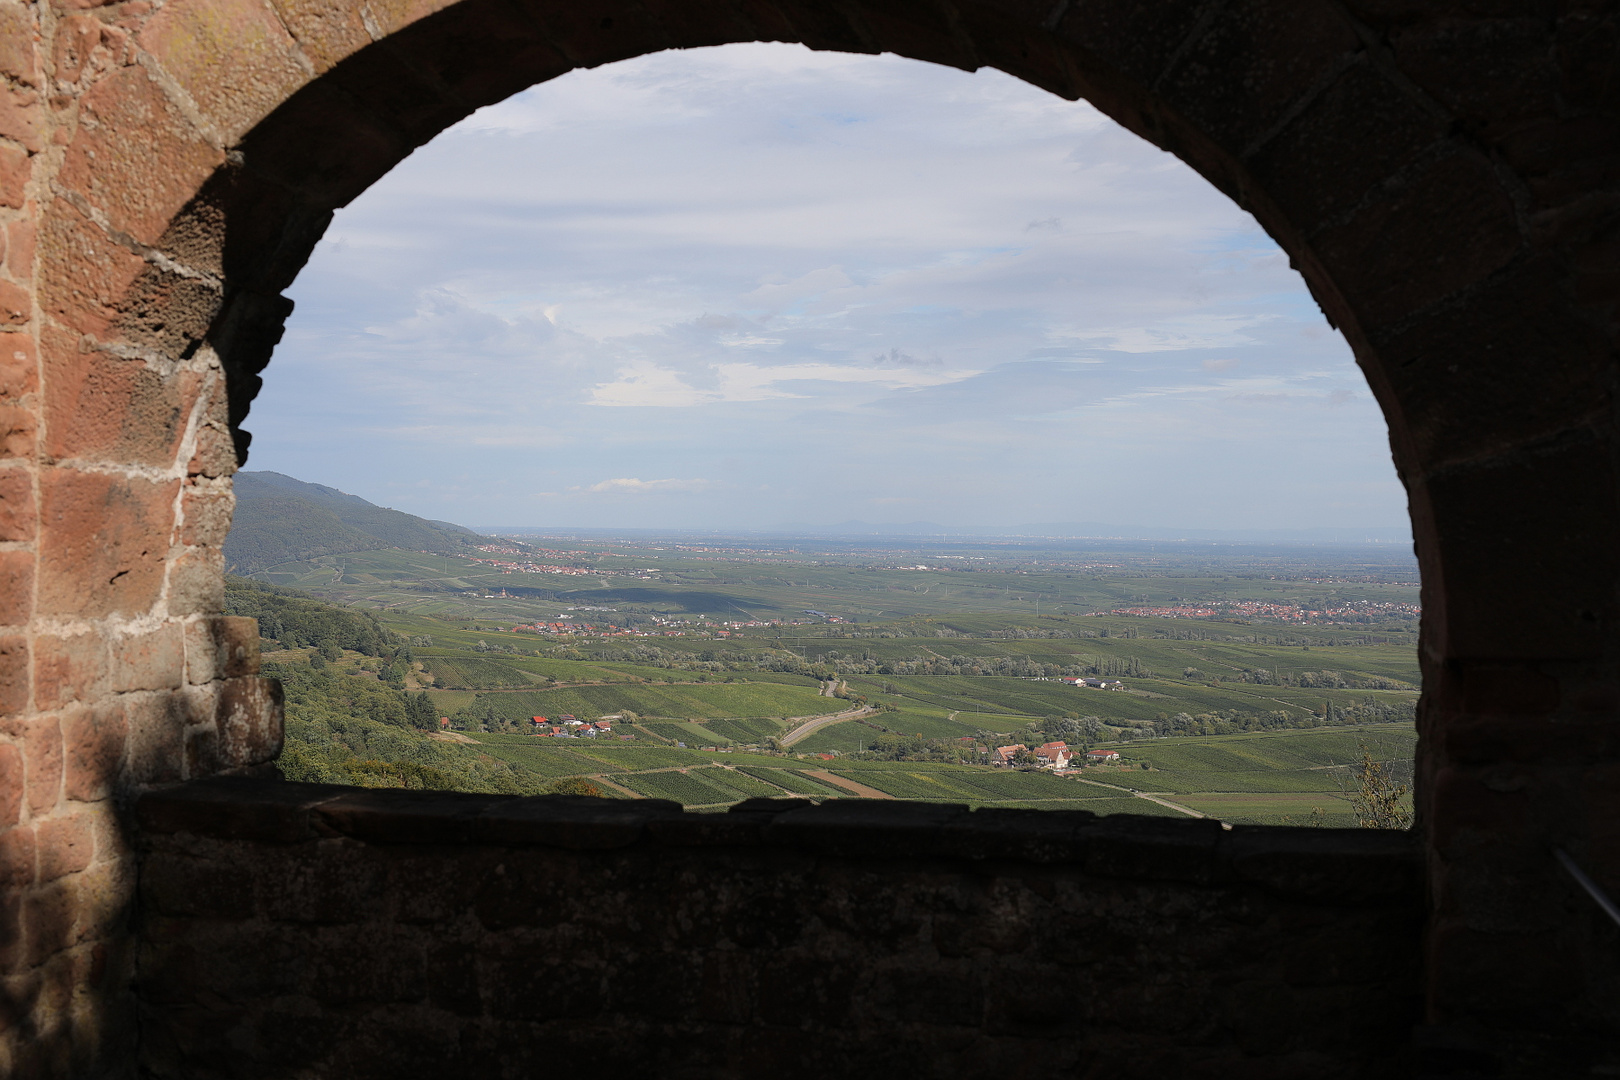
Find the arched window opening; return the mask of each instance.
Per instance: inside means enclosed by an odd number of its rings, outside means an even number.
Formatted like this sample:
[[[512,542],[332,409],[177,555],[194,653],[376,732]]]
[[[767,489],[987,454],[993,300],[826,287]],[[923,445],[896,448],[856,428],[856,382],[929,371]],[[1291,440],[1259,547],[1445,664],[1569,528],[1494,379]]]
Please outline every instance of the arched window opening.
[[[339,214],[290,293],[298,306],[252,414],[253,462],[238,479],[238,526],[226,548],[235,611],[260,617],[270,667],[290,688],[288,775],[368,785],[660,796],[717,808],[753,796],[926,798],[1302,824],[1405,823],[1416,692],[1416,569],[1382,418],[1352,357],[1280,250],[1248,215],[1184,164],[1100,114],[990,69],[973,74],[902,59],[753,44],[658,54],[562,76],[476,114],[424,147]],[[358,511],[297,481],[350,491],[428,522]],[[291,587],[369,615],[307,610],[261,586]],[[432,532],[432,521],[470,525],[479,536]]]

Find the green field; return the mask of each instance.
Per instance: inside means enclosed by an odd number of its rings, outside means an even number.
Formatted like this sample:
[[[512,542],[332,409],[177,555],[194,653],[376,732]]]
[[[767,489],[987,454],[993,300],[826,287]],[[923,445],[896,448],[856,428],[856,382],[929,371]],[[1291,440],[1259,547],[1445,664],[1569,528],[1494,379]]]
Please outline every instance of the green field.
[[[483,733],[473,736],[485,754],[552,776],[601,777],[642,797],[671,799],[692,807],[719,808],[752,797],[854,798],[848,790],[806,773],[824,771],[902,800],[1177,816],[1175,807],[1235,822],[1307,824],[1318,810],[1318,824],[1354,825],[1347,799],[1348,764],[1358,759],[1363,743],[1378,760],[1407,761],[1416,738],[1399,724],[1351,729],[1153,740],[1120,747],[1128,761],[1120,766],[1091,767],[1064,775],[942,763],[732,753]],[[1120,788],[1158,797],[1159,802],[1127,795]]]
[[[353,677],[399,702],[381,712],[402,717],[408,697],[477,746],[438,740],[422,766],[527,792],[555,777],[609,777],[613,797],[654,796],[712,809],[758,794],[850,798],[833,780],[805,775],[821,768],[894,798],[1154,814],[1205,813],[1240,821],[1347,820],[1347,776],[1363,739],[1378,760],[1409,761],[1415,736],[1408,718],[1417,695],[1415,577],[1408,554],[1376,549],[1337,552],[1131,544],[918,542],[917,550],[865,549],[849,542],[546,540],[569,551],[547,557],[591,569],[590,575],[504,574],[469,557],[378,549],[272,566],[256,576],[327,599],[371,636],[322,646],[319,626],[278,627],[263,649],[275,663]],[[959,763],[958,746],[1035,745],[1052,731],[1081,744],[1115,745],[1127,762],[1066,777]],[[1319,606],[1342,614],[1317,619],[1177,618],[1112,613],[1115,608],[1238,602]],[[613,735],[591,740],[536,739],[529,716],[615,717]],[[824,716],[865,704],[875,711],[818,729],[779,752],[791,718]],[[336,719],[320,753],[381,753],[343,735]],[[1079,673],[1123,681],[1123,691],[1076,688],[1058,680]],[[563,621],[575,632],[551,636],[515,627],[537,621]],[[476,756],[478,768],[450,769],[445,754]],[[916,752],[894,748],[908,738],[928,745]]]

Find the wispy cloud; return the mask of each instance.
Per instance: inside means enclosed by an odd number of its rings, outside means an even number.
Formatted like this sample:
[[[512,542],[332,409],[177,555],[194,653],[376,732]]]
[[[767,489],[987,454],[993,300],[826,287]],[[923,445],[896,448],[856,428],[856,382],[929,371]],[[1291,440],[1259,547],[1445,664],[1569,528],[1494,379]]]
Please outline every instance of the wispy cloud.
[[[612,381],[591,387],[588,404],[612,407],[684,407],[731,402],[748,402],[812,397],[808,392],[787,390],[783,385],[812,383],[865,384],[891,389],[937,386],[973,377],[978,371],[930,371],[907,367],[898,369],[822,364],[789,364],[771,367],[739,363],[714,364],[706,372],[712,385],[704,389],[687,383],[681,373],[643,361],[625,367]]]
[[[571,490],[592,494],[630,494],[635,495],[665,492],[700,492],[711,486],[710,481],[702,479],[672,479],[644,480],[633,478],[614,478]]]
[[[755,44],[667,52],[565,75],[477,113],[419,150],[339,215],[291,292],[298,305],[246,426],[256,434],[251,465],[376,494],[414,512],[476,524],[578,514],[579,525],[762,525],[845,514],[848,505],[943,522],[1052,520],[1078,491],[1119,519],[1212,527],[1313,522],[1385,525],[1404,511],[1380,416],[1342,340],[1328,328],[1288,261],[1247,215],[1185,166],[1097,113],[989,69],[975,74],[910,61]]]

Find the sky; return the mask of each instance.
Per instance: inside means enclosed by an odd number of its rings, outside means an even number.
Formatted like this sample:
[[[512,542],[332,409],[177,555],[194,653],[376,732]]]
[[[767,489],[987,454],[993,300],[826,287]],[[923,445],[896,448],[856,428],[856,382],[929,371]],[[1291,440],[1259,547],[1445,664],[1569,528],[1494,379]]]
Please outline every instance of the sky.
[[[1250,217],[1175,158],[1128,133],[1084,102],[1068,102],[991,69],[971,74],[900,58],[812,52],[797,45],[754,44],[661,53],[561,77],[476,113],[419,150],[339,214],[289,293],[297,305],[246,426],[254,435],[249,465],[327,484],[399,510],[474,526],[761,529],[851,521],[986,526],[1075,521],[1218,529],[1403,527],[1407,520],[1382,417],[1342,338],[1330,328],[1284,254]]]

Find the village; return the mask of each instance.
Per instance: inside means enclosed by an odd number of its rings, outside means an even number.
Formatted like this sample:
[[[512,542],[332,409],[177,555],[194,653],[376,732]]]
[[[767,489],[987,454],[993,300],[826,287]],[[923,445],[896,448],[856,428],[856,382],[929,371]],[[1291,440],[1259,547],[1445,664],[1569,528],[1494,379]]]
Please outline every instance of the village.
[[[1092,612],[1092,616],[1121,615],[1141,617],[1216,619],[1221,618],[1258,618],[1299,623],[1322,621],[1351,621],[1390,616],[1415,619],[1421,615],[1421,605],[1383,601],[1352,601],[1336,606],[1316,609],[1264,601],[1231,601],[1204,605],[1176,605],[1117,608]]]

